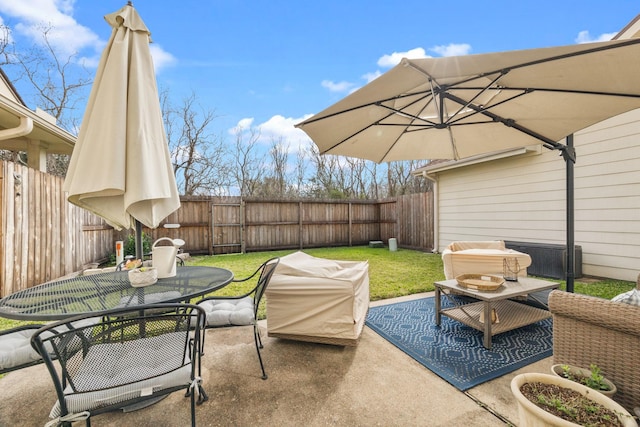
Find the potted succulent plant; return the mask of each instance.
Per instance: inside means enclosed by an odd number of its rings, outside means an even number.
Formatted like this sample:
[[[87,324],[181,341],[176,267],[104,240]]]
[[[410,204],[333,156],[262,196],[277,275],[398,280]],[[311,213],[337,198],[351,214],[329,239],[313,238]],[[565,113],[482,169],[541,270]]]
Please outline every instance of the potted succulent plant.
[[[608,397],[582,384],[555,375],[535,373],[526,373],[515,376],[511,382],[511,390],[518,404],[519,422],[519,427],[568,426],[577,426],[586,425],[638,427],[634,417],[620,405]]]
[[[616,393],[617,389],[614,383],[609,380],[602,375],[601,370],[596,364],[591,364],[588,369],[577,367],[566,364],[556,364],[551,367],[552,373],[560,377],[568,379],[579,383],[598,391],[603,394],[611,398]]]

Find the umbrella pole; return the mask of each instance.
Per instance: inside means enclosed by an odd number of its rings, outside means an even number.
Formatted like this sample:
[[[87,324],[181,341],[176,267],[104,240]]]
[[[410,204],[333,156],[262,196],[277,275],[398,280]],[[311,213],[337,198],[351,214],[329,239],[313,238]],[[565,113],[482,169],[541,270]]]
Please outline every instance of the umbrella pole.
[[[566,137],[566,145],[562,152],[566,165],[566,240],[567,244],[566,263],[566,292],[574,292],[575,264],[575,256],[574,201],[574,165],[576,158],[573,142],[573,134]]]
[[[143,254],[142,231],[142,223],[136,219],[135,222],[135,239],[136,259],[144,260],[143,259]]]

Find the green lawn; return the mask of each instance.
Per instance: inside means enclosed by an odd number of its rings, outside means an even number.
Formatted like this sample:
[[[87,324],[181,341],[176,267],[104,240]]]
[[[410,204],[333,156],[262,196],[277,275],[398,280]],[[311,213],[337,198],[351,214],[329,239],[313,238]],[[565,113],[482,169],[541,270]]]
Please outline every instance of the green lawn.
[[[385,248],[371,248],[363,246],[360,247],[346,247],[311,249],[303,250],[312,256],[340,260],[369,261],[370,291],[370,299],[373,301],[434,290],[433,283],[444,278],[441,256],[438,254],[402,249],[392,252]],[[214,266],[226,268],[234,272],[235,278],[243,278],[251,275],[261,263],[274,256],[284,256],[295,251],[287,251],[259,252],[244,254],[206,256],[195,256],[187,261],[187,265]],[[578,279],[575,283],[575,292],[609,299],[634,287],[635,283],[615,280],[600,280],[591,278],[587,280]],[[249,281],[242,284],[232,284],[219,291],[220,295],[237,294],[253,286]],[[0,329],[5,329],[21,323],[0,318]],[[564,281],[559,288],[564,289]]]
[[[312,249],[305,249],[304,252],[317,257],[340,260],[369,261],[370,291],[370,299],[374,301],[434,290],[433,283],[445,278],[440,254],[436,254],[403,249],[392,252],[385,248],[372,248],[361,246]],[[252,273],[259,265],[270,257],[286,255],[296,251],[287,251],[261,252],[243,254],[206,256],[192,257],[187,264],[192,265],[217,266],[232,270],[237,278],[245,277]],[[575,292],[609,299],[634,288],[636,283],[609,279],[576,279],[574,286]],[[219,293],[233,294],[241,291],[232,284]],[[560,289],[565,289],[565,282],[560,281]]]

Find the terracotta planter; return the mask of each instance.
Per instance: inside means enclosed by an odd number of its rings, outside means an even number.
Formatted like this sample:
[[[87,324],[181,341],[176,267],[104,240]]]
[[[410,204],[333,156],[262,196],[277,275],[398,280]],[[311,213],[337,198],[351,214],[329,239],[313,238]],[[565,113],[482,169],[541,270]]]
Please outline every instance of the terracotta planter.
[[[579,425],[554,416],[547,412],[530,401],[520,392],[520,388],[523,384],[531,382],[538,382],[556,385],[574,390],[619,414],[619,418],[625,427],[636,427],[638,426],[633,416],[620,405],[608,397],[590,388],[576,382],[553,375],[547,374],[531,373],[519,374],[511,380],[511,390],[518,403],[519,421],[519,427],[545,427],[549,426],[566,427],[574,427]]]
[[[596,390],[610,398],[614,396],[617,391],[615,384],[608,379],[604,378],[604,382],[609,386],[609,390]],[[591,375],[591,371],[589,369],[572,366],[568,364],[570,372],[579,375],[588,377]],[[559,377],[564,378],[563,373],[563,367],[566,364],[557,364],[550,367],[553,374]]]

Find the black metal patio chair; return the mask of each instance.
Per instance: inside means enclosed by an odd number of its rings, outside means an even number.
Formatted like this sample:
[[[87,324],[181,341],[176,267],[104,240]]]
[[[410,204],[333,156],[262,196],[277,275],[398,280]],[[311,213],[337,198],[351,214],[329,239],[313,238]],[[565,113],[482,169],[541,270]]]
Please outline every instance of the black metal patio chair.
[[[243,279],[234,279],[232,283],[246,282],[259,275],[256,285],[248,292],[235,296],[217,296],[205,297],[196,303],[206,311],[206,328],[215,328],[253,325],[254,340],[262,373],[262,379],[268,379],[264,366],[260,351],[263,345],[257,320],[258,309],[262,298],[280,259],[276,257],[266,261],[250,276]]]
[[[72,422],[84,420],[90,427],[90,417],[107,412],[137,408],[152,403],[160,397],[185,388],[191,401],[191,425],[195,426],[195,405],[208,399],[201,384],[201,346],[203,342],[203,331],[200,327],[204,322],[204,311],[196,305],[174,303],[143,305],[132,308],[123,308],[77,316],[41,327],[32,337],[32,345],[41,354],[52,378],[58,398],[50,413],[51,422],[46,425],[58,425],[71,426]],[[87,318],[95,319],[97,315],[101,320],[97,322],[85,322]]]

